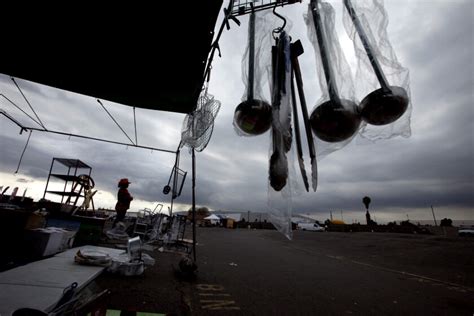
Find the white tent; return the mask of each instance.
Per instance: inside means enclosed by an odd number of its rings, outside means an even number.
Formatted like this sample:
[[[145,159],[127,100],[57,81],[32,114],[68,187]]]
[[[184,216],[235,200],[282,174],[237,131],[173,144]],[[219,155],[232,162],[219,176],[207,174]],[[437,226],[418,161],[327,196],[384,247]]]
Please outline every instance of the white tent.
[[[210,224],[218,224],[220,222],[220,218],[214,214],[212,214],[209,216],[204,218],[204,220],[208,220],[212,223]]]
[[[220,220],[220,218],[214,214],[212,214],[209,216],[204,218],[204,219],[209,220]]]

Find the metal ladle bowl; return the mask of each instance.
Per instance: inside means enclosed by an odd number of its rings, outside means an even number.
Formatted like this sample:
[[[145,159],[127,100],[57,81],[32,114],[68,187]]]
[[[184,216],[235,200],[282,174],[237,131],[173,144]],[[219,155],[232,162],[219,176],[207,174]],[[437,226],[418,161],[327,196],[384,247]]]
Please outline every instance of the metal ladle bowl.
[[[234,125],[238,127],[243,133],[251,135],[259,135],[264,133],[269,130],[271,126],[272,118],[272,110],[270,105],[264,101],[255,99],[244,101],[237,106],[234,113]]]
[[[353,136],[357,131],[361,122],[361,118],[358,112],[357,105],[355,102],[344,99],[340,99],[340,103],[336,103],[331,100],[323,103],[312,112],[310,119],[311,128],[317,137],[324,141],[333,143],[343,141]]]
[[[376,90],[367,95],[361,102],[359,106],[362,118],[366,122],[373,125],[384,125],[389,124],[395,121],[403,115],[407,109],[409,102],[408,94],[404,88],[396,86],[390,86],[390,91],[386,91],[382,88]]]

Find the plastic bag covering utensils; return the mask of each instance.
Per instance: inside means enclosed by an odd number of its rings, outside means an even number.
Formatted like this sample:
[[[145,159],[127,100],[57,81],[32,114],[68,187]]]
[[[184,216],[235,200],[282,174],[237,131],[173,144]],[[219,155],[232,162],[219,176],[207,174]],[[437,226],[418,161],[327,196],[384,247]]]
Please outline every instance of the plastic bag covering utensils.
[[[291,77],[291,68],[289,38],[286,32],[281,32],[277,42],[277,46],[272,48],[272,63],[274,71],[271,71],[272,76],[271,80],[272,100],[272,126],[271,133],[272,145],[270,149],[270,161],[268,195],[269,219],[279,232],[285,235],[288,239],[292,238],[291,220],[292,208],[292,195],[297,186],[294,167],[294,146],[291,148],[291,87],[290,83]]]
[[[367,95],[360,103],[361,118],[370,124],[377,125],[382,125],[389,124],[395,121],[403,115],[408,107],[409,101],[407,92],[404,88],[396,86],[390,86],[374,53],[366,34],[350,0],[344,0],[344,4],[351,18],[376,76],[380,84],[381,88],[374,91]]]
[[[248,75],[247,98],[236,107],[234,114],[234,126],[239,134],[247,136],[253,136],[263,134],[270,128],[271,124],[272,112],[271,107],[267,102],[255,98],[254,92],[255,84],[255,69],[260,67],[255,67],[255,14],[253,11],[250,15],[249,24],[249,31],[248,40],[249,44],[248,49]]]
[[[333,10],[329,3],[321,3],[317,0],[311,0],[310,7],[316,32],[319,51],[329,94],[329,100],[319,105],[312,113],[310,119],[312,128],[317,137],[327,142],[339,142],[350,138],[357,132],[361,121],[356,102],[346,99],[341,99],[338,94],[337,86],[332,67],[328,47],[328,40],[325,36],[333,30],[324,29],[321,19],[321,11],[324,15],[328,10]],[[326,8],[319,9],[324,6]],[[329,24],[325,23],[326,27]]]
[[[290,149],[292,140],[291,121],[291,109],[289,104],[290,88],[288,84],[291,78],[291,70],[289,40],[288,36],[285,31],[281,32],[276,46],[272,47],[272,73],[273,77],[272,88],[272,136],[273,152],[270,158],[270,165],[269,176],[270,184],[275,191],[281,191],[287,182],[288,176],[288,160],[286,154]],[[285,102],[281,101],[285,95]]]
[[[358,143],[362,144],[367,141],[374,142],[400,136],[407,138],[411,136],[411,120],[412,106],[410,94],[410,83],[409,70],[402,65],[398,60],[389,38],[388,33],[389,16],[385,9],[383,0],[358,0],[351,3],[363,30],[370,45],[373,56],[377,61],[383,71],[384,76],[390,84],[390,87],[396,86],[401,87],[405,90],[408,96],[408,103],[406,111],[402,116],[392,123],[384,125],[363,124],[360,129],[359,134]],[[374,69],[348,10],[343,9],[343,23],[347,34],[352,41],[357,61],[357,66],[355,76],[355,95],[358,99],[362,100],[373,91],[380,88],[380,83],[376,75],[374,75]],[[363,119],[363,123],[367,122]]]

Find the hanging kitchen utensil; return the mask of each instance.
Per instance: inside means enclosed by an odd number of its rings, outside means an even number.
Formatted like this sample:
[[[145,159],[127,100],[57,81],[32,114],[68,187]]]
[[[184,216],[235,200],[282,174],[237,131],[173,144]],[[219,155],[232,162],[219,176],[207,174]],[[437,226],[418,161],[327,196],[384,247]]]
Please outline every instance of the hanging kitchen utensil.
[[[298,183],[294,177],[295,173],[293,157],[294,151],[291,147],[292,134],[291,125],[291,77],[290,42],[289,37],[284,29],[287,24],[285,17],[277,13],[274,6],[272,14],[281,20],[282,24],[271,31],[272,36],[276,41],[276,46],[272,47],[271,67],[266,67],[273,69],[269,73],[269,84],[271,93],[272,115],[272,128],[271,132],[272,140],[270,151],[270,157],[269,180],[267,193],[268,219],[278,231],[291,240],[292,238],[292,227],[291,222],[293,205],[292,200],[293,194],[298,194]],[[267,25],[276,26],[273,20]]]
[[[273,152],[270,158],[270,165],[269,176],[270,184],[275,191],[280,191],[285,187],[288,177],[288,160],[286,154],[291,148],[292,133],[291,128],[291,109],[288,102],[282,102],[284,96],[287,99],[290,88],[289,81],[291,78],[291,69],[289,51],[290,53],[289,42],[289,38],[285,31],[281,31],[276,46],[272,47],[272,72],[273,76],[272,85],[272,136]]]
[[[339,96],[327,46],[327,40],[324,29],[322,25],[318,0],[311,0],[310,5],[314,24],[317,36],[318,45],[328,90],[330,100],[319,105],[313,112],[310,117],[310,121],[313,132],[322,140],[329,142],[339,142],[347,139],[353,136],[358,129],[361,121],[358,111],[356,103],[350,100],[340,98]]]
[[[317,188],[318,176],[316,154],[308,114],[306,102],[303,88],[303,84],[300,66],[299,65],[298,56],[304,53],[304,51],[300,40],[298,40],[291,44],[291,51],[292,73],[296,79],[296,83],[304,122],[308,145],[310,158],[311,158],[312,174],[312,186],[314,192]],[[294,90],[293,86],[294,84],[292,79],[292,91]],[[295,135],[297,128],[295,122]],[[295,110],[295,112],[295,118],[297,115]],[[308,192],[308,187],[306,187],[306,188]]]
[[[370,124],[377,125],[384,125],[389,124],[395,121],[403,115],[407,109],[409,102],[407,91],[403,88],[398,86],[390,86],[374,53],[366,34],[350,0],[344,0],[345,6],[351,18],[368,57],[374,72],[380,84],[381,88],[374,91],[367,95],[361,102],[359,106],[361,115],[363,120]]]
[[[306,191],[309,192],[309,184],[304,164],[303,153],[302,149],[300,131],[299,127],[298,114],[296,100],[295,89],[293,77],[294,77],[294,73],[292,70],[291,75],[291,92],[292,102],[293,118],[295,135],[297,151],[298,159],[300,170],[305,187]]]
[[[251,136],[263,134],[265,132],[269,129],[271,125],[272,111],[271,106],[265,101],[254,98],[254,88],[255,84],[254,80],[255,62],[255,14],[253,11],[250,15],[249,24],[249,36],[248,40],[249,44],[249,55],[247,100],[244,101],[237,106],[234,113],[234,126],[245,135]]]

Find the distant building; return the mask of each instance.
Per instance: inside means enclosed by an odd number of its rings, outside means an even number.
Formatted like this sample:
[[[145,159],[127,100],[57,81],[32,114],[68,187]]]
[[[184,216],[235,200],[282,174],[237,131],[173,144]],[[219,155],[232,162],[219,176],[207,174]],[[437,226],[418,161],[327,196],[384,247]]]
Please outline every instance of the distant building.
[[[241,220],[242,218],[242,213],[222,213],[224,214],[220,214],[226,217],[224,218],[231,219],[232,219],[237,222]]]

